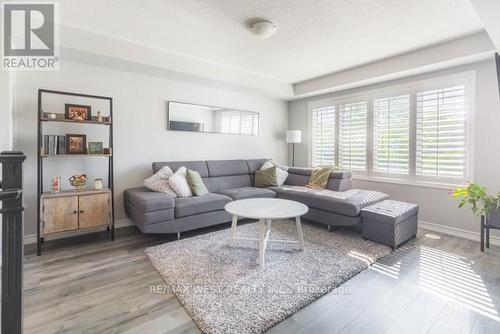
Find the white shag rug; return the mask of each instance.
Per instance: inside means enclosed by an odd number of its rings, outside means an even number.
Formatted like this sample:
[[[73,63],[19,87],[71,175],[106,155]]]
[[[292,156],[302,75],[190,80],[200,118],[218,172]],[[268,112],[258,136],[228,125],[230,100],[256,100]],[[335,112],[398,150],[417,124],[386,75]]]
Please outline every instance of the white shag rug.
[[[174,293],[201,330],[206,333],[261,333],[283,320],[311,302],[334,289],[366,268],[380,258],[390,253],[389,247],[369,241],[363,240],[360,234],[344,230],[329,232],[318,226],[303,224],[305,250],[301,251],[291,244],[268,244],[265,256],[265,266],[261,267],[255,263],[259,252],[257,243],[250,241],[236,241],[232,247],[226,245],[229,229],[164,244],[146,249],[146,254],[153,265],[166,282],[165,291],[170,291]],[[271,239],[297,239],[297,233],[294,220],[278,220],[272,222]],[[258,237],[257,223],[238,226],[237,235],[247,237]]]

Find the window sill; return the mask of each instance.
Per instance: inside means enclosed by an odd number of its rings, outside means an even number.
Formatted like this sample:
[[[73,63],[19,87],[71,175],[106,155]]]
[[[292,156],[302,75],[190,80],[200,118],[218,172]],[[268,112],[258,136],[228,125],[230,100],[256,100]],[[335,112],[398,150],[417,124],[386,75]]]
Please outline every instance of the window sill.
[[[362,181],[384,183],[402,185],[407,186],[427,188],[447,190],[449,191],[458,187],[465,187],[465,184],[461,184],[443,183],[423,181],[418,182],[409,180],[404,180],[391,178],[381,177],[371,177],[359,175],[352,175],[352,180],[358,180]]]

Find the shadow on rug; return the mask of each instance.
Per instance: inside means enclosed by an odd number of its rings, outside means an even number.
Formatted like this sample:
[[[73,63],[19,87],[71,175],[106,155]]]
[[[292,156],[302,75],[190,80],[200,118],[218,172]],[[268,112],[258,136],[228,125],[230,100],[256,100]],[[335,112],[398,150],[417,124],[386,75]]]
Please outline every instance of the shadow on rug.
[[[390,247],[363,240],[359,234],[347,231],[328,232],[320,227],[304,224],[305,251],[299,251],[293,245],[269,243],[266,251],[265,266],[261,268],[256,263],[258,252],[257,243],[250,241],[236,241],[234,246],[230,247],[225,244],[230,230],[219,231],[157,246],[146,249],[146,254],[153,265],[167,283],[167,290],[174,293],[201,330],[206,333],[261,333],[283,320],[311,302],[334,289],[366,268],[380,258],[390,253]],[[273,222],[270,239],[297,239],[294,220],[278,220]],[[257,237],[257,223],[238,226],[238,236]]]

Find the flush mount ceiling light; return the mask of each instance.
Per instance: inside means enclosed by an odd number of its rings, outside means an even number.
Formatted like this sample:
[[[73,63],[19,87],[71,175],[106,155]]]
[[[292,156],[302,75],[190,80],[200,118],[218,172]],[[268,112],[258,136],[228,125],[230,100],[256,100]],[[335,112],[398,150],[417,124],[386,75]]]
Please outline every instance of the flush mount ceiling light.
[[[271,36],[276,32],[277,28],[276,24],[272,22],[264,20],[256,20],[248,24],[248,28],[252,33],[252,34],[258,38],[263,39],[269,38]]]

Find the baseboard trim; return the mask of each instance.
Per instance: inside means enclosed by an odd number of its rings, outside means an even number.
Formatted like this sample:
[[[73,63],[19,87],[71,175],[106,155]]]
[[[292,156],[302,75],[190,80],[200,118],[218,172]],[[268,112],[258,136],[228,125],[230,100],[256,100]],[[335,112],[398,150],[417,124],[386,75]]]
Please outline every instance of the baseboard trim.
[[[480,233],[462,229],[451,227],[433,223],[423,221],[419,220],[419,228],[429,231],[440,233],[442,234],[460,238],[473,241],[480,242]],[[490,244],[496,246],[500,246],[500,237],[496,236],[490,235]]]
[[[124,227],[133,226],[134,224],[130,219],[124,218],[126,219],[120,219],[115,221],[115,229],[124,228]],[[36,244],[37,240],[37,235],[35,234],[29,234],[24,236],[24,245],[27,245]],[[61,235],[59,236],[55,236],[51,237],[51,240],[54,240],[67,237],[67,235]]]
[[[480,233],[462,229],[451,227],[419,220],[419,228],[429,231],[473,241],[480,242]],[[115,228],[122,228],[135,225],[130,219],[124,218],[126,219],[115,220]],[[24,236],[24,244],[27,245],[36,243],[36,234],[30,234]],[[500,237],[491,235],[490,238],[490,244],[496,246],[500,246]],[[58,239],[55,236],[54,239]]]

